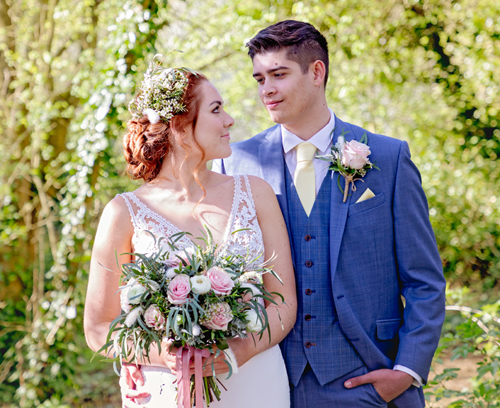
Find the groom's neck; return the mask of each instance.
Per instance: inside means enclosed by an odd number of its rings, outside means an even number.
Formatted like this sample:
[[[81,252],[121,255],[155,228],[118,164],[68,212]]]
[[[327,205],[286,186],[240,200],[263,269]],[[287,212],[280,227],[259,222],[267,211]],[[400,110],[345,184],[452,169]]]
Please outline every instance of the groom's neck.
[[[287,130],[296,135],[303,140],[308,140],[322,129],[329,123],[331,114],[325,101],[304,113],[295,120],[288,123],[281,123]]]

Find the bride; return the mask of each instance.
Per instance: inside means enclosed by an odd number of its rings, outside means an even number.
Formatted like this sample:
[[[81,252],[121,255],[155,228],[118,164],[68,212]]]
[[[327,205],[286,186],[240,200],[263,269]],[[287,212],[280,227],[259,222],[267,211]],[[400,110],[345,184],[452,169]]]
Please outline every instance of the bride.
[[[211,230],[215,243],[227,246],[234,252],[255,257],[263,251],[266,257],[276,254],[273,268],[283,281],[283,286],[269,274],[264,275],[264,282],[269,292],[280,292],[287,303],[280,306],[281,322],[274,304],[266,305],[272,335],[231,339],[229,344],[239,368],[238,372],[226,380],[228,368],[221,355],[213,361],[217,378],[223,383],[221,399],[209,405],[214,408],[256,407],[290,408],[287,374],[278,344],[294,326],[296,312],[295,282],[286,227],[273,190],[265,181],[255,177],[240,176],[232,177],[212,172],[207,169],[207,161],[228,157],[231,153],[229,130],[235,121],[225,112],[223,100],[215,88],[203,75],[182,69],[161,70],[158,63],[155,72],[150,67],[136,99],[131,103],[132,118],[124,138],[124,151],[130,177],[144,181],[143,185],[133,192],[119,194],[104,208],[94,242],[85,310],[84,328],[88,345],[95,351],[105,345],[110,323],[121,313],[119,288],[120,270],[116,263],[115,252],[120,263],[131,262],[130,252],[145,253],[156,250],[146,230],[158,237],[166,237],[181,231],[190,232],[196,244],[203,244],[197,238],[205,225]],[[141,368],[144,385],[138,389],[145,398],[140,398],[126,406],[175,407],[175,350],[164,343],[160,351],[152,349],[150,362],[143,358]],[[204,375],[212,375],[212,356],[204,366]],[[235,234],[230,232],[247,228]]]

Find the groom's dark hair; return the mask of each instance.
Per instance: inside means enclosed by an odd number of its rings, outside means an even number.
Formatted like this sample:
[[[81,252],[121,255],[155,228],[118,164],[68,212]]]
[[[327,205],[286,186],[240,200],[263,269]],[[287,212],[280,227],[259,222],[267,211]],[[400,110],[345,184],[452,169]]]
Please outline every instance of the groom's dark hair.
[[[248,54],[253,61],[254,55],[270,52],[275,52],[283,49],[287,49],[287,58],[298,63],[303,74],[307,73],[310,64],[315,61],[320,60],[325,64],[326,71],[324,81],[325,87],[328,79],[329,67],[328,45],[325,38],[313,25],[303,22],[291,20],[286,20],[270,26],[262,30],[245,45],[249,48]]]

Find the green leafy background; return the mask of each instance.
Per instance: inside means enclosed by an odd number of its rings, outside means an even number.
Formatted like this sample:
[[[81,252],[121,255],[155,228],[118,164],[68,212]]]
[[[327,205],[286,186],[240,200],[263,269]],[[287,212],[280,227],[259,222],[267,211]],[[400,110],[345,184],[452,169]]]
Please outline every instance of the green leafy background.
[[[243,140],[273,124],[258,99],[245,43],[261,28],[287,18],[307,21],[319,28],[329,41],[331,66],[327,96],[330,106],[339,117],[373,131],[408,141],[428,197],[431,217],[449,286],[449,310],[440,349],[446,358],[463,358],[472,353],[483,358],[469,390],[449,391],[443,381],[457,373],[452,370],[438,376],[426,391],[430,406],[439,406],[440,398],[454,397],[453,407],[499,406],[498,295],[500,272],[500,209],[498,156],[500,152],[500,3],[495,0],[374,0],[302,1],[280,0],[171,0],[4,0],[0,1],[0,319],[0,407],[120,407],[117,379],[108,364],[89,361],[92,354],[85,344],[82,321],[89,260],[95,228],[102,208],[115,194],[138,186],[125,178],[120,139],[129,116],[126,105],[153,55],[179,49],[167,57],[167,65],[188,67],[204,72],[219,90],[236,122],[232,140]]]

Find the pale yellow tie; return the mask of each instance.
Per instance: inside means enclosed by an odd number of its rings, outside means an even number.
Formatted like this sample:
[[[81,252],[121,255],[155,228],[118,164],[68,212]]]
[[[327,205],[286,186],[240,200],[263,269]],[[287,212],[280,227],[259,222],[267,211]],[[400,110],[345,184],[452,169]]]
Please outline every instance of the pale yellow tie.
[[[313,164],[313,160],[317,150],[315,146],[308,142],[303,142],[296,146],[297,156],[297,164],[294,176],[294,182],[299,198],[308,217],[315,202],[316,192],[316,180],[315,170]]]

